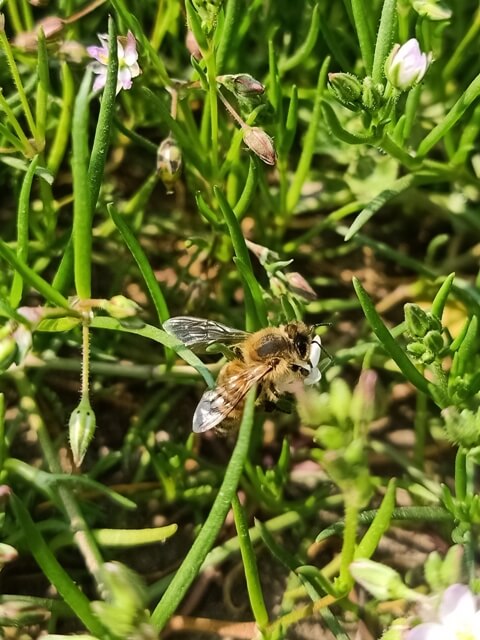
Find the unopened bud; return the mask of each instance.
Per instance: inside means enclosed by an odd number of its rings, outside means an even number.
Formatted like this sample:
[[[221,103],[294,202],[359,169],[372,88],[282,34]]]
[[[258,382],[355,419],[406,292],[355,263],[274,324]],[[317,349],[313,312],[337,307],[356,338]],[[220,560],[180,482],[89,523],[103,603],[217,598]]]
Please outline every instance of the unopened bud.
[[[248,148],[266,164],[271,165],[275,165],[276,161],[276,153],[272,138],[264,131],[258,127],[251,127],[247,125],[243,128],[243,139]]]
[[[439,331],[432,330],[425,335],[424,342],[427,348],[431,350],[434,353],[438,354],[444,347],[444,341],[442,336]]]
[[[80,64],[88,56],[87,51],[85,47],[79,42],[71,40],[61,42],[58,51],[58,56],[68,61],[76,64]]]
[[[192,30],[188,29],[185,40],[185,45],[187,49],[193,57],[197,61],[202,59],[203,55],[194,34]]]
[[[276,297],[280,297],[286,295],[286,288],[284,284],[280,279],[275,276],[272,276],[269,281],[272,294]]]
[[[363,106],[369,111],[373,111],[377,110],[382,106],[383,100],[383,86],[380,84],[374,84],[373,80],[368,76],[363,79],[362,102]]]
[[[426,335],[430,327],[430,321],[427,314],[419,305],[412,303],[408,303],[404,305],[404,311],[406,324],[408,333],[413,337],[422,338]]]
[[[21,32],[14,38],[14,45],[27,51],[35,51],[38,45],[38,34],[41,28],[44,34],[45,39],[51,41],[61,34],[65,25],[65,21],[57,16],[47,16],[47,17],[38,22],[31,31]]]
[[[404,584],[400,575],[393,569],[385,565],[366,559],[359,559],[350,564],[350,571],[353,578],[378,600],[384,600],[405,598],[410,600],[414,600],[418,599],[418,595]]]
[[[358,78],[353,74],[340,72],[341,73],[332,73],[328,74],[329,85],[334,95],[341,104],[352,110],[357,110],[361,107],[362,84]]]
[[[95,415],[91,407],[88,397],[84,396],[78,405],[73,411],[69,420],[69,439],[75,465],[80,466],[87,451],[89,445],[93,437],[96,426],[96,420]]]
[[[301,274],[297,272],[291,272],[286,274],[286,278],[288,285],[292,292],[306,300],[312,301],[317,299],[317,294]]]
[[[220,76],[216,80],[236,95],[244,97],[249,97],[261,95],[265,92],[265,86],[249,74],[230,74],[226,75]]]
[[[181,150],[173,136],[169,136],[159,144],[157,152],[157,173],[164,185],[169,195],[174,192],[173,187],[180,177],[183,165],[182,154]]]
[[[258,259],[262,265],[265,265],[279,259],[279,254],[264,246],[253,242],[247,239],[245,241],[248,248]]]
[[[0,340],[0,371],[6,371],[15,360],[17,355],[17,345],[12,335],[8,335]]]
[[[5,25],[5,18],[3,13],[0,13],[0,31],[4,31]]]
[[[421,16],[434,21],[438,21],[449,20],[452,15],[452,10],[436,0],[413,0],[412,5],[413,9]]]
[[[15,561],[18,557],[18,552],[15,548],[8,544],[4,543],[0,543],[0,569],[6,564]]]
[[[402,45],[398,44],[395,45],[385,63],[385,74],[391,85],[401,91],[405,91],[410,89],[422,81],[432,60],[432,53],[425,54],[421,50],[418,42],[414,37]]]
[[[103,302],[102,307],[111,317],[118,319],[123,319],[135,316],[141,309],[138,304],[122,295],[117,295]]]

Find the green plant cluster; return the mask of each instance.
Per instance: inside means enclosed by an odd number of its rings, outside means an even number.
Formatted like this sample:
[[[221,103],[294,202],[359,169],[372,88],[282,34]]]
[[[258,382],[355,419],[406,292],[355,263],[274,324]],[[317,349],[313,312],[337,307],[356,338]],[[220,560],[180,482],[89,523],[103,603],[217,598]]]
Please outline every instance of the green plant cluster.
[[[279,639],[307,629],[305,637],[353,638],[361,620],[375,637],[398,638],[410,625],[420,590],[439,591],[464,581],[476,592],[480,511],[476,479],[480,462],[479,237],[480,66],[476,46],[480,29],[480,10],[473,0],[447,5],[439,0],[297,0],[144,0],[59,1],[48,4],[11,0],[0,5],[0,178],[3,196],[0,211],[0,636],[147,640],[180,631],[195,636]],[[218,344],[202,358],[161,327],[176,314],[205,317],[249,332],[302,320],[322,335],[322,380],[315,388],[301,387],[271,415],[256,405],[256,386],[247,393],[239,433],[228,439],[190,433],[197,400],[233,352]],[[385,544],[399,527],[409,532],[409,557],[420,528],[431,545],[415,568]],[[107,52],[94,65],[91,50],[100,42]],[[447,554],[428,554],[442,538]],[[378,600],[396,600],[399,608],[378,607]],[[366,607],[360,606],[362,587],[371,595]],[[216,571],[221,585],[208,585]]]

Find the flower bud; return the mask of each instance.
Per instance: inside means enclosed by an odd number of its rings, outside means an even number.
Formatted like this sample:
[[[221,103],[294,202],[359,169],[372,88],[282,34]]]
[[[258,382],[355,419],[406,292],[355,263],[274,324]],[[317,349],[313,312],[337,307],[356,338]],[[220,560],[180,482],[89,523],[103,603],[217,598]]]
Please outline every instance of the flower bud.
[[[237,96],[248,97],[258,96],[264,94],[265,90],[265,86],[249,74],[230,74],[226,75],[220,76],[216,80]]]
[[[374,84],[373,80],[368,76],[363,79],[362,94],[362,103],[365,108],[370,111],[376,111],[383,105],[383,86],[380,84]]]
[[[423,79],[432,59],[432,53],[425,54],[421,50],[418,42],[414,37],[402,45],[398,44],[395,45],[385,63],[385,74],[390,83],[396,88],[401,91],[405,91],[410,89],[419,83]]]
[[[0,340],[0,371],[6,371],[15,360],[18,352],[16,343],[12,335],[8,335]]]
[[[174,137],[170,135],[164,140],[160,144],[157,151],[157,173],[164,185],[168,195],[174,192],[173,187],[180,177],[183,164],[181,150]]]
[[[412,5],[413,9],[421,16],[434,21],[438,21],[449,20],[452,15],[452,10],[436,0],[413,0]]]
[[[198,43],[192,30],[188,29],[185,40],[185,45],[187,49],[194,59],[198,61],[202,59],[203,55]]]
[[[93,437],[96,426],[96,420],[95,415],[90,405],[88,397],[84,396],[78,405],[73,411],[69,420],[69,438],[74,462],[77,467],[81,465],[89,445]]]
[[[412,599],[417,600],[418,596],[404,584],[400,575],[393,569],[380,563],[375,562],[368,559],[359,559],[350,564],[350,572],[354,579],[378,600],[384,600],[402,598]]]
[[[359,109],[361,105],[362,88],[362,84],[358,78],[353,74],[340,72],[340,73],[328,73],[329,86],[337,100],[346,107],[354,111]]]
[[[427,333],[430,327],[430,321],[427,314],[419,305],[411,303],[404,304],[404,311],[406,324],[408,333],[413,337],[418,338],[423,338]]]
[[[286,274],[286,279],[288,283],[289,289],[295,294],[299,296],[308,301],[313,301],[317,299],[317,294],[301,274],[297,272],[290,272]]]
[[[18,557],[18,552],[15,548],[8,544],[4,543],[0,543],[0,570],[5,565],[16,560]]]
[[[276,161],[276,153],[272,138],[264,131],[258,127],[251,127],[247,125],[243,128],[243,139],[248,148],[263,161],[266,165],[275,165]]]
[[[141,309],[138,304],[122,295],[116,295],[109,300],[105,300],[102,305],[102,308],[112,317],[118,319],[123,319],[135,316]]]
[[[442,336],[440,332],[431,330],[427,333],[424,339],[424,342],[427,348],[431,350],[432,352],[437,354],[443,349],[444,345],[444,341]]]

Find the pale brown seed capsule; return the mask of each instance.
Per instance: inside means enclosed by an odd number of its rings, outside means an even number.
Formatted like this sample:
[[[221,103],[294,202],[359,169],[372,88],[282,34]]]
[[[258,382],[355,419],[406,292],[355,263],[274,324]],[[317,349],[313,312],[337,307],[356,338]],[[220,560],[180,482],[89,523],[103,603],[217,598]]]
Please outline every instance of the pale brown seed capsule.
[[[172,136],[168,136],[159,146],[157,152],[157,173],[165,186],[167,193],[173,193],[173,187],[180,177],[183,163],[181,150],[176,141]]]
[[[245,126],[243,130],[243,139],[248,148],[252,151],[265,163],[269,165],[275,165],[276,161],[276,153],[272,138],[264,131],[258,127]]]

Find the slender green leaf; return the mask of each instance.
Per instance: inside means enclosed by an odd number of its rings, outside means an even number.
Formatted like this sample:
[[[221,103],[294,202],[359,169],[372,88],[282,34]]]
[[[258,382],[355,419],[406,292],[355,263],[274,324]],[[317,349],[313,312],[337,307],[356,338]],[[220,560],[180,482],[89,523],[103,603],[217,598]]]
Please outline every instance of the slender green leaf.
[[[378,314],[373,303],[363,288],[359,280],[355,277],[352,282],[366,317],[370,325],[383,347],[396,363],[399,368],[409,381],[420,390],[429,396],[431,395],[428,382],[418,370],[408,357],[404,351],[396,341]]]
[[[33,180],[39,159],[38,154],[32,161],[23,181],[18,202],[17,225],[17,255],[18,259],[26,263],[27,262],[29,243],[29,225],[30,203],[30,196]],[[22,297],[23,287],[23,280],[19,271],[15,271],[10,294],[10,303],[12,307],[16,308],[19,304]]]
[[[93,613],[88,599],[64,570],[49,548],[31,517],[28,511],[19,498],[12,494],[10,499],[12,508],[18,523],[19,528],[23,532],[25,540],[39,566],[47,578],[76,615],[91,633],[101,638],[106,638],[105,631],[99,620]]]
[[[87,299],[91,297],[91,274],[92,218],[93,214],[87,168],[89,159],[88,138],[89,107],[90,101],[91,71],[87,71],[84,77],[75,101],[72,125],[72,164],[74,205],[73,228],[74,266],[74,277],[77,294],[80,298]]]
[[[371,15],[371,5],[367,4],[366,0],[351,0],[352,10],[361,53],[366,73],[368,75],[372,75],[374,50],[373,45],[374,36],[370,17]]]
[[[155,306],[159,320],[162,323],[170,317],[168,307],[163,293],[150,264],[137,239],[122,216],[116,211],[111,203],[107,208],[112,219],[122,236],[137,264],[147,286]]]
[[[70,311],[70,306],[68,300],[57,290],[16,256],[14,252],[0,239],[0,255],[14,270],[19,272],[25,282],[27,282],[41,294],[46,300],[52,304],[66,309]]]
[[[117,51],[117,28],[114,20],[110,15],[108,31],[109,35],[108,46],[109,52],[106,82],[102,95],[99,114],[88,168],[88,179],[90,186],[91,208],[94,212],[100,190],[104,172],[107,154],[109,147],[112,127],[113,123],[117,81],[119,65]]]
[[[268,623],[269,619],[263,596],[254,549],[250,537],[245,512],[236,495],[234,495],[232,502],[233,511],[240,547],[249,597],[252,609],[256,622],[260,629],[264,628]]]
[[[130,333],[150,339],[172,349],[189,364],[196,369],[210,387],[214,386],[215,382],[210,372],[201,360],[181,343],[169,334],[162,330],[150,325],[144,325],[140,327],[131,328],[121,324],[119,321],[113,318],[99,316],[92,319],[90,327],[96,328]]]
[[[152,622],[157,630],[161,631],[177,608],[193,581],[197,576],[208,553],[211,549],[228,512],[239,482],[248,452],[253,424],[256,388],[252,388],[247,395],[243,416],[236,445],[231,457],[221,486],[207,518],[193,544],[157,606],[153,612],[151,618]]]
[[[393,42],[393,36],[397,21],[397,0],[384,0],[380,22],[375,47],[372,72],[372,76],[374,83],[381,83],[384,77],[384,64],[392,48]]]
[[[378,510],[370,526],[355,550],[355,559],[360,558],[371,558],[378,546],[382,537],[389,528],[395,506],[396,481],[393,477],[389,482],[386,493]]]

